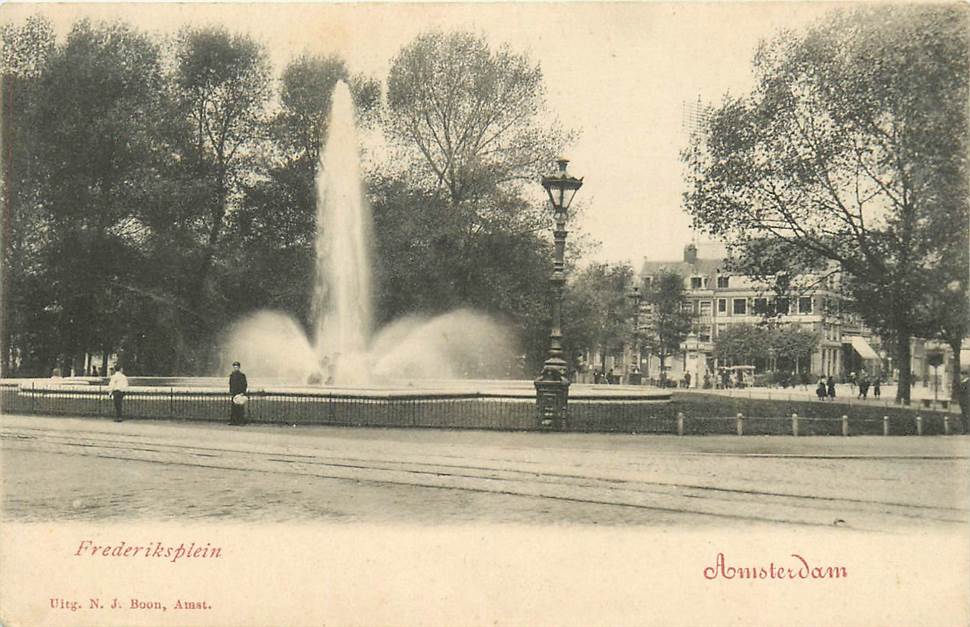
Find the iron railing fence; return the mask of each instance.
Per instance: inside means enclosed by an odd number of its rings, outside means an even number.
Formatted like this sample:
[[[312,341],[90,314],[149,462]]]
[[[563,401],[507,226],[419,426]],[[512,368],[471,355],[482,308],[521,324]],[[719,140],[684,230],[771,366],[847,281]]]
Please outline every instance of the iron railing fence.
[[[742,415],[740,429],[737,413],[726,415],[726,406],[691,402],[690,397],[683,401],[584,399],[568,400],[568,430],[583,432],[614,432],[703,435],[707,434],[780,435],[927,435],[965,433],[959,414],[896,408],[891,411],[872,406],[839,408],[846,416],[814,415],[823,404],[798,406],[806,415],[779,414],[779,407],[763,402],[745,407],[752,415]],[[535,398],[494,394],[352,394],[281,391],[257,391],[250,394],[246,408],[247,420],[255,423],[297,425],[306,424],[375,427],[408,427],[508,430],[537,430]],[[109,417],[115,416],[113,403],[105,386],[51,386],[2,382],[0,386],[0,409],[3,413]],[[208,421],[228,421],[230,406],[230,396],[221,390],[150,387],[128,389],[124,402],[125,419],[162,419]]]

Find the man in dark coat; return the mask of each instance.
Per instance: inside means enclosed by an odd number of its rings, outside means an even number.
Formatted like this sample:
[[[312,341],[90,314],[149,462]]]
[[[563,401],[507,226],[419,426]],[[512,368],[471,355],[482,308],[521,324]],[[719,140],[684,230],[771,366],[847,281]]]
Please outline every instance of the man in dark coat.
[[[229,391],[231,398],[230,424],[236,425],[245,424],[245,407],[243,403],[238,402],[237,395],[245,396],[248,386],[246,375],[240,369],[241,365],[238,361],[233,363],[232,368],[232,372],[229,378]]]

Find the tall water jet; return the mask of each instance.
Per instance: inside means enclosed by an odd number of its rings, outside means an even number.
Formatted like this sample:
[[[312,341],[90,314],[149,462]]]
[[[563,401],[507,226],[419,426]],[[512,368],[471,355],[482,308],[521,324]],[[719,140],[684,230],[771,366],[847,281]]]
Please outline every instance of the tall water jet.
[[[340,80],[334,88],[326,139],[322,142],[316,179],[317,211],[317,252],[314,308],[315,312],[315,350],[321,365],[331,370],[330,375],[342,382],[366,382],[368,366],[365,358],[370,338],[372,314],[371,301],[371,242],[372,218],[369,206],[362,194],[358,138],[355,124],[353,100],[347,85]]]
[[[316,181],[316,268],[310,325],[312,341],[304,335],[300,324],[283,312],[258,311],[247,315],[230,326],[221,344],[219,373],[224,373],[236,359],[254,378],[298,384],[377,385],[423,379],[505,377],[521,375],[513,338],[506,324],[489,316],[468,310],[458,310],[429,317],[414,313],[394,321],[372,337],[372,216],[362,190],[359,147],[352,97],[346,83],[338,82],[333,91],[327,136],[322,138]]]

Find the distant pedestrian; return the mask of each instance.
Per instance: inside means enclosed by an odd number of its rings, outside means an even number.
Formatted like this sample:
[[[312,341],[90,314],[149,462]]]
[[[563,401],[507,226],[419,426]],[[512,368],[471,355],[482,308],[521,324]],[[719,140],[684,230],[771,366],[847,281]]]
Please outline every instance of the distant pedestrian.
[[[607,381],[605,381],[609,384],[614,384],[615,382],[615,378],[614,369],[610,368],[607,375]]]
[[[881,376],[876,376],[873,382],[873,392],[874,398],[881,398]]]
[[[816,392],[818,399],[824,401],[827,396],[826,382],[824,377],[821,377],[818,382]]]
[[[859,382],[859,397],[863,400],[867,400],[868,392],[870,385],[867,375],[863,373],[860,377]]]
[[[856,378],[856,373],[853,371],[848,374],[847,381],[849,383],[851,392],[855,394]]]
[[[231,399],[230,410],[230,419],[229,424],[234,425],[240,425],[245,424],[245,413],[246,393],[248,390],[248,384],[246,376],[241,370],[241,363],[237,361],[232,364],[232,372],[229,377],[229,391]]]
[[[684,375],[684,387],[688,389],[690,388],[692,378],[690,373],[686,372]]]
[[[115,413],[115,422],[122,422],[123,418],[123,403],[126,391],[128,387],[128,380],[124,373],[122,365],[116,365],[108,385],[108,391],[112,398],[114,403]]]
[[[830,374],[827,378],[827,393],[830,400],[834,401],[836,394],[835,380]]]

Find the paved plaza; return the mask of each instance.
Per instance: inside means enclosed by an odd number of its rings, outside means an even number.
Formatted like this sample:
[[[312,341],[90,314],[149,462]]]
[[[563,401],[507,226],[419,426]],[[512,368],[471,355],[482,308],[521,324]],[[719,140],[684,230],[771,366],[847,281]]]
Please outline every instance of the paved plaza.
[[[486,523],[679,526],[762,524],[819,526],[886,531],[913,525],[955,528],[970,521],[970,437],[695,437],[310,427],[247,426],[149,421],[115,423],[107,420],[32,416],[2,416],[3,517],[19,521],[171,520],[218,519],[259,522],[308,521],[439,524]]]

